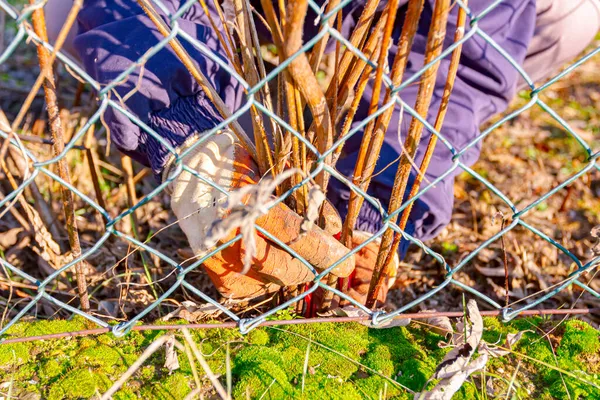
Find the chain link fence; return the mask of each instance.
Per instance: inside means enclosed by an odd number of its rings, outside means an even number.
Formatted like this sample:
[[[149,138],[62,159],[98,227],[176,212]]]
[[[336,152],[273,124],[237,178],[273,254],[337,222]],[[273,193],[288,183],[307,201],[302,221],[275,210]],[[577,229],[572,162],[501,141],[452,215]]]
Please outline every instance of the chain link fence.
[[[293,191],[324,171],[351,187],[373,205],[381,209],[377,200],[355,186],[344,176],[324,162],[337,146],[362,130],[378,113],[373,114],[336,143],[326,153],[321,153],[302,135],[258,101],[254,94],[284,71],[294,57],[278,65],[256,85],[252,87],[228,65],[224,63],[205,46],[179,29],[178,20],[197,0],[186,1],[177,12],[171,13],[157,0],[153,5],[169,16],[171,33],[141,57],[109,85],[102,85],[89,75],[61,49],[55,53],[52,45],[40,38],[30,24],[33,11],[44,6],[44,2],[18,7],[4,0],[0,1],[7,24],[14,24],[15,30],[0,56],[0,66],[21,52],[42,46],[52,54],[71,76],[97,93],[98,104],[85,123],[78,127],[59,154],[42,160],[30,146],[32,142],[4,128],[0,132],[1,137],[21,154],[27,165],[14,189],[0,199],[1,214],[7,219],[9,209],[16,208],[19,198],[34,203],[27,188],[44,176],[73,193],[74,197],[96,211],[104,220],[104,231],[93,244],[84,246],[83,251],[42,278],[34,276],[0,256],[0,262],[14,280],[34,289],[34,294],[11,310],[11,319],[0,329],[0,336],[23,317],[35,313],[38,306],[44,302],[88,319],[100,327],[110,328],[116,336],[124,335],[179,290],[183,290],[211,304],[236,323],[241,332],[245,333],[258,326],[279,311],[287,308],[321,288],[333,292],[371,316],[373,325],[381,324],[414,308],[436,294],[454,286],[501,312],[504,319],[509,320],[526,310],[532,309],[574,284],[599,299],[600,294],[580,279],[584,273],[596,267],[600,257],[584,260],[574,254],[563,245],[528,222],[525,217],[530,211],[586,174],[599,168],[597,163],[598,153],[555,111],[540,98],[540,93],[564,78],[600,51],[600,47],[588,53],[541,86],[536,86],[519,65],[478,26],[479,21],[503,1],[495,1],[482,13],[474,15],[462,1],[457,0],[455,6],[467,10],[470,27],[460,41],[443,50],[442,54],[395,89],[392,100],[381,108],[401,107],[424,124],[452,154],[453,167],[434,181],[429,183],[391,216],[382,210],[383,228],[372,237],[374,241],[390,228],[434,258],[445,273],[443,281],[424,294],[390,312],[372,311],[327,283],[326,275],[347,258],[362,249],[360,245],[320,274],[288,246],[260,227],[255,227],[262,234],[302,261],[315,275],[310,288],[302,293],[252,317],[241,318],[188,277],[191,272],[199,270],[204,261],[220,250],[241,239],[241,234],[188,266],[148,242],[118,227],[151,201],[162,196],[169,182],[184,170],[202,179],[202,176],[182,163],[182,157],[152,129],[110,96],[110,92],[128,75],[176,38],[197,48],[231,74],[248,90],[244,105],[208,133],[209,137],[255,107],[296,137],[317,157],[317,167],[303,181],[281,197],[280,202]],[[429,68],[442,58],[449,57],[456,46],[470,40],[477,35],[506,58],[528,84],[530,97],[524,105],[504,115],[463,148],[456,148],[426,120],[402,100],[402,90],[418,81]],[[109,107],[122,114],[167,148],[175,158],[175,169],[169,179],[151,190],[130,207],[115,216],[91,194],[72,184],[53,168],[71,152],[78,151],[81,142],[91,127],[100,126],[102,115]],[[477,145],[498,128],[535,106],[539,107],[562,126],[584,151],[587,158],[585,166],[529,204],[519,206],[480,173],[464,164],[461,158],[468,149]],[[463,170],[506,204],[513,214],[507,223],[498,233],[481,243],[466,256],[450,265],[441,254],[402,230],[391,219],[458,168]],[[161,293],[157,293],[136,315],[115,325],[96,312],[85,312],[56,295],[57,281],[68,272],[74,275],[77,265],[96,254],[104,246],[109,246],[116,237],[173,268],[175,281]],[[517,227],[521,227],[537,235],[572,260],[576,267],[563,282],[535,295],[529,302],[512,308],[504,307],[490,296],[458,280],[455,276],[482,251]],[[308,38],[299,53],[307,51],[326,35],[355,51],[359,57],[372,63],[327,21],[351,2],[344,0],[327,14],[312,0],[308,5],[320,15],[321,30],[317,36]],[[386,85],[392,84],[387,73],[383,78]]]

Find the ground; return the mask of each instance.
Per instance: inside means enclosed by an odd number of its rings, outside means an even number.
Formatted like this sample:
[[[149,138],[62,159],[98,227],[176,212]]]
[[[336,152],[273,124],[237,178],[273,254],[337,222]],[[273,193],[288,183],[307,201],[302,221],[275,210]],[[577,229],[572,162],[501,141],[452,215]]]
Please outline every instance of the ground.
[[[224,374],[225,346],[230,343],[234,397],[271,398],[291,396],[311,398],[314,393],[342,398],[379,397],[380,392],[400,398],[412,398],[410,390],[419,391],[447,351],[436,346],[444,338],[416,321],[408,327],[379,331],[352,324],[257,329],[247,336],[226,330],[194,331],[216,374]],[[459,398],[484,398],[504,395],[511,386],[514,398],[600,398],[597,391],[598,379],[600,358],[597,327],[600,313],[581,317],[587,321],[532,318],[503,324],[494,319],[486,319],[486,340],[497,343],[507,332],[531,329],[508,357],[492,361],[484,372],[465,383]],[[134,333],[121,340],[108,335],[0,346],[0,389],[10,397],[85,398],[105,391],[161,332]],[[588,160],[583,148],[561,124],[536,105],[490,133],[483,143],[481,159],[472,167],[521,209],[585,167]],[[481,252],[455,275],[456,279],[503,305],[505,301],[504,257],[509,273],[509,304],[526,305],[574,272],[575,266],[557,247],[519,226]],[[126,320],[144,310],[175,283],[174,269],[154,254],[140,249],[121,237],[113,236],[85,260],[92,307],[100,317],[113,322]],[[25,193],[30,212],[20,203],[0,219],[0,256],[40,281],[69,260],[58,183],[41,174]],[[98,122],[67,155],[74,186],[95,202],[101,203],[113,219],[156,187],[148,170],[134,163],[131,175],[127,162],[110,143],[110,138]],[[600,221],[600,188],[597,172],[589,172],[537,205],[523,219],[585,261],[590,260],[595,239],[590,232]],[[453,220],[438,238],[427,243],[453,267],[501,229],[503,216],[509,224],[511,212],[501,199],[466,172],[457,179]],[[598,92],[600,56],[595,56],[539,96],[595,151],[599,149],[600,96]],[[187,242],[169,210],[169,197],[162,194],[148,201],[133,215],[116,224],[117,230],[140,240],[178,262],[189,263],[190,251],[181,245]],[[165,354],[159,351],[118,393],[123,398],[183,398],[193,383],[190,363],[180,354],[181,369],[169,374],[163,367]],[[11,122],[16,117],[38,72],[35,50],[24,43],[0,68],[0,106]],[[407,304],[443,282],[446,272],[430,257],[413,248],[402,264],[397,286],[390,294],[390,309]],[[61,115],[67,140],[82,127],[97,107],[94,94],[74,79],[63,66],[57,66]],[[88,328],[87,322],[72,318],[72,314],[43,299],[34,310],[38,322],[22,322],[11,328],[9,338]],[[43,98],[39,92],[17,130],[27,147],[42,161],[52,157]],[[3,326],[37,295],[35,284],[5,270],[0,281]],[[74,197],[83,250],[91,248],[105,232],[105,220],[79,196]],[[573,285],[535,308],[600,307],[599,299]],[[462,289],[450,285],[413,309],[461,310]],[[60,274],[45,291],[63,302],[77,303],[76,287],[72,270]],[[145,322],[156,320],[178,307],[184,299],[201,304],[202,300],[183,288],[177,290],[147,316]],[[187,281],[217,300],[218,296],[201,268],[188,274]],[[4,196],[23,180],[18,166],[8,163],[16,182],[1,177],[0,188]],[[275,301],[257,306],[242,305],[235,310],[239,316],[252,316],[273,306]],[[598,292],[600,281],[592,270],[581,279]],[[36,224],[35,238],[22,229],[19,215]],[[511,110],[519,109],[530,100],[524,91],[512,103]],[[7,21],[5,35],[9,41],[16,32],[14,23]],[[486,394],[489,381],[495,395]],[[331,75],[329,67],[318,76]],[[308,352],[307,372],[302,368]]]
[[[585,167],[588,163],[583,148],[559,123],[537,105],[492,131],[484,141],[481,157],[472,169],[509,197],[520,210]],[[524,228],[518,226],[506,234],[504,244],[499,239],[481,251],[453,277],[501,304],[505,302],[504,255],[509,273],[509,304],[517,307],[534,301],[576,270],[574,263],[553,245]],[[86,260],[92,307],[109,319],[124,320],[142,311],[175,282],[174,268],[150,252],[141,250],[122,236],[112,236]],[[74,186],[106,209],[113,219],[156,187],[149,170],[134,163],[132,175],[128,171],[128,161],[112,146],[102,125],[96,123],[67,155]],[[3,234],[0,249],[11,264],[41,280],[69,260],[60,199],[56,196],[59,184],[42,174],[36,180],[36,188],[26,189],[25,197],[33,208],[27,217],[45,226],[33,239],[24,232],[15,215],[9,213],[0,220],[0,230]],[[589,231],[600,222],[600,205],[597,172],[590,171],[534,207],[522,219],[562,245],[582,261],[589,261],[595,240]],[[426,244],[441,254],[452,268],[501,229],[502,213],[508,225],[512,213],[500,198],[467,173],[463,173],[456,181],[454,215],[451,223],[438,237]],[[561,116],[575,132],[589,143],[593,151],[598,148],[599,101],[597,69],[600,65],[600,55],[596,55],[567,76],[541,93],[540,98]],[[120,232],[138,239],[176,261],[188,265],[192,256],[169,208],[169,196],[160,194],[141,206],[136,213],[114,225]],[[402,264],[396,290],[390,292],[389,307],[394,308],[409,303],[443,282],[446,272],[434,259],[414,247]],[[29,88],[37,76],[35,51],[24,43],[0,68],[0,105],[10,121],[19,113]],[[96,107],[93,93],[74,79],[63,67],[59,66],[59,97],[65,133],[67,139],[82,127]],[[51,147],[37,139],[48,139],[46,115],[42,96],[37,96],[29,109],[19,130],[28,148],[42,160],[52,157]],[[94,245],[105,232],[103,217],[81,198],[74,196],[83,251]],[[14,316],[22,304],[35,296],[35,285],[11,273],[12,287],[6,277],[0,278],[0,294],[14,306],[4,317]],[[599,307],[598,299],[576,286],[570,286],[536,308],[577,307]],[[463,292],[459,287],[449,286],[418,305],[415,309],[455,310],[459,306],[454,300]],[[47,291],[64,302],[76,301],[72,270],[60,275]],[[202,301],[185,290],[179,289],[149,315],[152,320],[172,311],[181,300]],[[214,299],[219,297],[202,269],[198,268],[187,275],[186,280]],[[71,315],[43,301],[37,315],[67,317]],[[581,278],[593,289],[600,290],[599,282],[593,269]],[[517,110],[529,101],[528,93],[522,92],[510,107]],[[16,185],[22,180],[18,168],[9,163]],[[15,33],[15,24],[8,20],[6,39]],[[328,57],[322,76],[331,76],[331,61]],[[5,179],[1,185],[5,195],[14,189]],[[236,312],[251,316],[255,309],[242,307]],[[587,320],[599,322],[594,315]],[[55,172],[56,164],[48,167]]]

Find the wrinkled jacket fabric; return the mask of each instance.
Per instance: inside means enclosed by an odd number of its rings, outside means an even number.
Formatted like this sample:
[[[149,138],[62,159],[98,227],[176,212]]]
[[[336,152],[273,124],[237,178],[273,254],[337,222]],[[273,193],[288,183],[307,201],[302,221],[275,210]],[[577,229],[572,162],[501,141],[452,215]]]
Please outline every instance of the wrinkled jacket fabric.
[[[214,127],[223,120],[168,44],[146,61],[116,87],[113,99],[122,98],[128,109],[175,148],[191,136]],[[510,99],[515,95],[519,74],[507,59],[481,36],[477,33],[464,43],[459,70],[441,134],[459,151],[480,135],[479,127],[493,116],[506,110]],[[136,2],[128,0],[86,0],[79,16],[79,31],[74,44],[87,72],[102,84],[110,83],[164,38]],[[199,5],[195,4],[177,19],[178,28],[202,44],[199,49],[180,36],[180,41],[233,113],[245,104],[246,96],[240,83],[220,66],[218,61],[227,63],[225,53],[207,17]],[[466,31],[478,29],[484,32],[518,64],[523,62],[535,25],[535,0],[504,0],[473,26],[467,26]],[[111,138],[120,150],[147,166],[159,177],[170,154],[162,144],[119,112],[108,107],[104,118],[110,129]],[[462,171],[459,167],[416,201],[406,230],[423,241],[434,237],[450,221],[453,204],[453,179]],[[396,106],[369,191],[386,209],[393,184],[398,159],[411,119],[410,115]],[[422,66],[434,0],[427,0],[409,58],[405,79],[416,73]],[[431,163],[425,175],[430,182],[447,172],[453,165],[452,153],[439,141]],[[351,178],[362,135],[356,134],[347,142],[337,167],[342,174]],[[356,229],[375,233],[381,226],[380,212],[365,201]],[[428,120],[432,125],[441,100],[449,63],[448,57],[441,62]],[[343,216],[346,212],[350,189],[333,178],[327,195]],[[356,0],[345,7],[342,34],[348,38],[366,1]],[[366,118],[372,91],[368,86],[354,121],[355,126]],[[315,24],[316,14],[310,8],[305,25],[304,40],[313,37],[321,27]],[[461,158],[462,163],[470,166],[478,159],[481,145],[481,141],[467,150]],[[401,91],[400,98],[413,107],[419,86],[413,83]],[[445,46],[452,44],[458,7],[454,6],[449,17]],[[470,0],[469,6],[474,16],[492,4],[493,0]],[[395,40],[399,37],[402,26],[406,1],[402,2],[394,32]],[[415,162],[420,164],[430,133],[425,129]],[[162,0],[168,12],[173,13],[184,3],[177,0]],[[393,62],[397,49],[395,44],[390,48],[389,63]],[[260,11],[260,1],[252,1],[253,5]],[[207,57],[207,49],[219,59]],[[219,19],[211,8],[215,22],[219,25]],[[335,47],[332,39],[328,45],[329,51]],[[257,23],[264,36],[268,33]],[[381,1],[380,12],[387,2]]]

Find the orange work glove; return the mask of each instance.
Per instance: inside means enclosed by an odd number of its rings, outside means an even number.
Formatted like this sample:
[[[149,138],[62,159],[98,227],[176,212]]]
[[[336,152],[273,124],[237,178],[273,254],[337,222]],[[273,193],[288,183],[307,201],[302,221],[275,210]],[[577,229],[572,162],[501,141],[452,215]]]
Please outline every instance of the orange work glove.
[[[350,279],[350,285],[348,293],[352,298],[363,304],[365,304],[369,288],[374,267],[376,263],[378,253],[381,239],[374,240],[360,250],[355,255],[355,259],[356,265],[355,270]],[[384,283],[378,293],[376,306],[380,307],[384,305],[388,290],[392,287],[396,279],[396,274],[399,264],[399,256],[395,253],[390,270],[394,275],[386,277]],[[353,248],[361,244],[373,235],[369,233],[360,231],[354,231],[353,236]]]
[[[366,300],[374,267],[376,263],[378,253],[381,239],[377,238],[369,243],[358,251],[354,256],[355,264],[355,269],[348,278],[349,287],[345,289],[338,286],[338,289],[342,289],[349,296],[360,303],[364,305]],[[377,297],[376,308],[380,308],[384,306],[388,290],[392,287],[396,279],[396,272],[399,265],[399,257],[396,253],[392,261],[391,271],[393,271],[393,275],[386,278]],[[321,308],[324,295],[324,290],[320,288],[312,294],[306,297],[307,301],[306,317],[313,317],[317,316]],[[371,233],[360,231],[354,231],[352,238],[352,247],[355,248],[371,237]],[[330,306],[330,310],[340,307],[339,301],[344,299],[339,299],[335,297]],[[329,310],[321,310],[325,314]]]
[[[299,260],[254,230],[255,254],[251,259],[251,268],[243,274],[246,243],[239,240],[203,262],[207,273],[221,294],[226,298],[247,299],[274,292],[283,286],[295,285],[310,281],[314,278],[313,272]],[[227,217],[228,211],[222,208],[228,197],[222,192],[190,173],[184,170],[169,185],[171,196],[171,207],[196,256],[200,257],[216,247],[207,248],[208,237],[214,222]],[[256,184],[259,178],[256,166],[247,152],[239,143],[234,134],[225,129],[199,145],[183,158],[182,162],[202,176],[230,193],[247,185]],[[290,247],[319,271],[329,267],[349,251],[330,234],[316,226],[302,237],[298,238],[303,219],[281,202],[256,220],[256,224]],[[347,277],[354,268],[354,259],[351,257],[334,269],[333,273],[340,277]],[[217,245],[224,243],[239,234],[239,229],[234,229],[219,241]],[[163,177],[167,177],[172,168],[167,168]],[[180,150],[188,148],[193,143],[187,143]]]

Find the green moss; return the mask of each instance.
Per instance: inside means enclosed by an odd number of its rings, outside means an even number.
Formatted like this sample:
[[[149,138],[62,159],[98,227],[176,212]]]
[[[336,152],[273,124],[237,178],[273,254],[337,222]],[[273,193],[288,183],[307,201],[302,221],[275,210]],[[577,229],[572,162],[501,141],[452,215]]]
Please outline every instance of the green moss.
[[[61,375],[65,372],[65,368],[63,364],[56,359],[52,358],[42,362],[38,370],[38,375],[40,379],[44,382],[49,382],[53,380]]]
[[[419,324],[389,329],[370,329],[359,323],[299,325],[256,329],[244,337],[238,331],[220,329],[191,331],[193,338],[199,345],[215,374],[225,377],[225,348],[230,344],[234,398],[294,399],[346,399],[379,398],[385,393],[388,398],[409,399],[413,397],[410,391],[421,391],[448,350],[437,346],[444,337]],[[0,345],[0,382],[13,381],[13,396],[18,397],[30,393],[49,399],[91,398],[109,388],[139,356],[144,349],[164,331],[132,332],[124,338],[116,338],[109,334],[38,342]],[[600,398],[600,393],[592,385],[600,385],[597,375],[600,362],[600,347],[598,331],[583,322],[573,320],[564,322],[555,330],[551,320],[543,318],[520,319],[505,324],[493,318],[485,318],[484,341],[501,344],[509,333],[530,329],[514,347],[514,354],[490,360],[485,373],[510,379],[519,360],[521,364],[516,384],[531,388],[531,396],[543,399]],[[191,367],[185,355],[179,353],[180,369],[171,374],[164,368],[164,351],[157,351],[114,396],[118,399],[182,399],[195,385]],[[47,332],[73,331],[87,327],[85,322],[75,319],[71,321],[45,321],[18,324],[11,328],[11,335],[22,336]],[[478,374],[463,385],[455,399],[481,398],[480,378]],[[309,344],[307,372],[304,367]],[[554,329],[550,338],[542,333]]]
[[[11,369],[18,366],[22,365],[27,362],[30,356],[29,353],[29,348],[28,344],[22,343],[14,343],[16,344],[0,345],[0,368],[4,370]]]
[[[97,346],[91,347],[86,349],[78,355],[80,359],[79,363],[93,367],[99,367],[103,370],[109,372],[114,372],[122,358],[119,350],[102,344]]]
[[[433,374],[435,367],[423,361],[416,359],[409,359],[400,365],[399,372],[398,371],[399,376],[397,380],[399,383],[415,391],[419,391],[423,389],[427,381]]]
[[[286,354],[286,364],[287,372],[291,377],[302,373],[307,343],[314,338],[325,347],[319,346],[311,346],[309,365],[318,365],[319,372],[328,375],[341,377],[347,379],[358,370],[357,364],[349,360],[358,360],[361,354],[366,353],[369,345],[368,330],[365,326],[358,324],[315,324],[303,326],[292,326],[270,331],[271,341],[274,348],[284,351],[291,348],[297,349]]]
[[[300,387],[296,392],[296,398],[305,399],[313,399],[317,398],[327,400],[357,400],[367,398],[364,391],[357,385],[353,384],[353,382],[344,382],[334,378],[324,379],[307,375],[305,383],[305,389],[303,393]]]
[[[69,371],[66,375],[50,388],[48,395],[49,400],[90,398],[97,393],[102,393],[108,389],[112,383],[107,377],[101,374],[94,374],[91,369],[84,368]]]
[[[90,322],[81,317],[75,317],[71,320],[40,320],[29,324],[28,323],[24,332],[24,336],[33,336],[67,332],[77,330],[82,330],[87,328],[89,323]]]
[[[191,390],[190,385],[191,381],[188,376],[178,372],[176,372],[167,376],[162,379],[142,385],[140,398],[147,399],[174,400],[184,399]]]
[[[576,320],[568,320],[564,325],[564,331],[560,346],[557,350],[557,357],[577,358],[581,356],[597,353],[600,348],[599,332],[584,322]]]
[[[256,329],[251,331],[248,335],[248,341],[253,344],[260,345],[267,345],[269,341],[269,336],[267,332],[263,329]]]
[[[235,398],[244,399],[248,397],[253,398],[279,399],[291,397],[293,390],[289,382],[288,376],[282,368],[283,361],[280,354],[274,349],[262,346],[251,346],[243,349],[237,354],[234,360],[235,367],[232,371],[233,376],[237,379],[236,389],[233,394]]]
[[[381,374],[389,377],[393,374],[394,370],[394,364],[391,358],[391,354],[388,346],[378,344],[364,357],[363,361],[364,365],[365,365]]]

